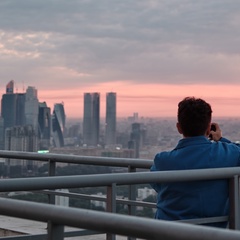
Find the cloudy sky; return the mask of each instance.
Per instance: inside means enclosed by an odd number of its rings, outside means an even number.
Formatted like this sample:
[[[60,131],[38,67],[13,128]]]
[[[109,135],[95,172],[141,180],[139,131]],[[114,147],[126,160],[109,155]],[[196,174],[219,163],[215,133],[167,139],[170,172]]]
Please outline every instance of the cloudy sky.
[[[38,0],[0,0],[0,94],[5,93],[5,86],[12,79],[15,83],[15,92],[24,92],[28,85],[38,88],[38,97],[40,101],[46,101],[48,106],[52,108],[54,103],[64,102],[67,117],[82,117],[83,111],[83,92],[101,92],[101,115],[105,115],[105,93],[112,91],[117,93],[117,108],[118,116],[128,116],[136,112],[141,116],[176,116],[176,104],[185,96],[194,96],[204,98],[211,103],[215,116],[240,116],[240,0],[134,0],[50,0],[46,1]]]

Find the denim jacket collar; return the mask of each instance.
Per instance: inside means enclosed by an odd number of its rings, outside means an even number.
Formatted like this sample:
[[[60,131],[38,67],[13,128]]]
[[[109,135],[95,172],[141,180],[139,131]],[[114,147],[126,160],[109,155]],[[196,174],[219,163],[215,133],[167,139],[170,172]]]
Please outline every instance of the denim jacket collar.
[[[203,136],[197,136],[195,137],[190,137],[184,138],[180,140],[175,148],[176,149],[182,148],[188,146],[203,144],[209,144],[211,142],[207,137]]]

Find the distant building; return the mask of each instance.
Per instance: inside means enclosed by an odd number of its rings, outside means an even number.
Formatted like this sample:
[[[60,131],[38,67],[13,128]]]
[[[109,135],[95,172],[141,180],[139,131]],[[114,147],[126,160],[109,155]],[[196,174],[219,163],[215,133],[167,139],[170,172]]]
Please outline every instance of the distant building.
[[[128,119],[128,121],[134,123],[134,122],[138,122],[138,120],[139,116],[137,112],[135,112],[134,111],[133,116],[129,116]]]
[[[142,200],[141,201],[152,195],[156,196],[154,195],[156,195],[156,191],[154,189],[150,189],[150,188],[145,187],[143,188],[138,188],[137,190],[137,194],[138,200]]]
[[[29,125],[29,124],[33,126],[33,130],[34,129],[36,133],[38,129],[38,116],[39,106],[37,93],[37,89],[34,87],[29,86],[26,91],[25,98],[25,124]]]
[[[87,145],[88,146],[97,146],[99,143],[100,120],[100,94],[98,93],[84,93],[84,107],[83,128],[83,144]]]
[[[38,138],[36,133],[32,125],[27,125],[23,126],[17,126],[11,127],[6,129],[5,134],[5,150],[16,151],[37,152],[38,148]],[[21,165],[19,160],[13,159],[12,159],[9,164],[12,165]],[[26,162],[26,160],[23,161]]]
[[[14,93],[14,82],[12,79],[6,86],[6,93],[2,95],[1,106],[1,115],[3,119],[3,131],[0,131],[0,139],[4,138],[2,139],[5,144],[5,139],[6,132],[5,134],[6,129],[14,127],[22,127],[28,125],[32,126],[36,135],[38,131],[38,105],[37,90],[33,87],[28,87],[26,93]]]
[[[4,130],[9,127],[15,126],[16,122],[16,118],[17,110],[16,112],[17,100],[17,94],[9,93],[2,95],[1,106],[1,110],[2,116],[4,120]]]
[[[66,118],[65,114],[64,107],[63,103],[57,103],[59,104],[55,104],[54,107],[52,118],[52,128],[53,142],[55,147],[63,147],[64,145],[64,138],[65,124]]]
[[[38,128],[39,146],[39,150],[45,150],[49,149],[50,144],[51,130],[51,109],[48,107],[47,106],[46,102],[42,102],[44,103],[39,103],[39,107],[38,122],[39,128]]]
[[[0,115],[0,150],[4,150],[4,120]]]
[[[103,192],[99,192],[96,194],[92,194],[92,196],[97,197],[103,198],[102,202],[101,200],[91,200],[91,204],[92,204],[96,207],[97,207],[101,208],[106,209],[106,202],[103,200],[106,198],[106,194],[101,193]]]
[[[16,120],[15,125],[20,126],[26,125],[27,124],[26,122],[26,118],[25,111],[26,107],[28,107],[29,106],[25,106],[26,98],[26,94],[24,93],[17,93],[16,96],[17,96],[16,103]],[[31,122],[28,123],[31,124]]]
[[[5,135],[5,130],[14,126],[21,126],[25,125],[25,94],[23,93],[17,93],[15,94],[13,89],[14,87],[14,83],[12,79],[6,86],[6,93],[2,95],[1,106],[1,115],[3,119],[3,133],[2,131],[3,137],[1,134],[0,138],[4,139]]]
[[[98,93],[92,93],[92,145],[95,146],[99,144],[99,140],[100,124],[100,94]]]
[[[128,144],[128,148],[130,149],[134,149],[135,151],[135,158],[139,158],[139,152],[140,150],[142,137],[141,136],[141,124],[139,123],[133,123],[132,126],[132,130],[130,136],[130,140]]]
[[[106,126],[105,137],[105,141],[106,145],[115,145],[116,143],[116,93],[110,92],[106,94]]]
[[[13,92],[14,94],[14,82],[12,79],[6,86],[6,93],[12,94]]]
[[[55,205],[58,205],[64,207],[69,207],[69,197],[65,196],[60,196],[56,195],[55,198]],[[64,193],[69,193],[69,190],[67,189],[58,189],[56,190]]]

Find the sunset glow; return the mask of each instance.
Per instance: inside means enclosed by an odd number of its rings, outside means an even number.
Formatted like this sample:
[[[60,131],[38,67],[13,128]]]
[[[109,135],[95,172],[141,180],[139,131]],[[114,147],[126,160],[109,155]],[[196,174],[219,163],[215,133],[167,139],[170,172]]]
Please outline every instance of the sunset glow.
[[[235,117],[240,117],[240,110],[238,106],[240,105],[240,86],[222,85],[177,85],[155,84],[134,84],[123,82],[118,82],[111,86],[108,86],[111,84],[99,84],[93,87],[90,87],[78,89],[69,89],[54,91],[41,91],[40,89],[38,93],[40,101],[47,101],[48,106],[52,108],[54,103],[64,102],[67,117],[72,118],[82,118],[83,112],[83,96],[84,92],[100,92],[101,96],[101,116],[105,118],[105,104],[106,92],[117,92],[117,117],[126,117],[131,115],[135,112],[138,112],[140,116],[147,117],[176,117],[177,106],[178,102],[187,96],[193,96],[205,99],[207,101],[212,105],[214,116]]]

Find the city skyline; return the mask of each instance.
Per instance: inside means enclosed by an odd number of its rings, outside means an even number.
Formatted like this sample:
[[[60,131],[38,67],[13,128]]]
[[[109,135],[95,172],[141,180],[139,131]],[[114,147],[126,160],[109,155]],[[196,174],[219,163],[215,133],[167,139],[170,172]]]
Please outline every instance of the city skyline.
[[[240,93],[239,75],[240,51],[239,45],[240,35],[240,2],[236,0],[214,0],[206,1],[180,0],[162,1],[152,0],[114,1],[108,0],[96,1],[92,0],[84,1],[74,1],[52,0],[45,2],[38,0],[31,2],[27,0],[2,0],[0,4],[0,61],[1,65],[0,80],[0,94],[5,93],[5,84],[13,79],[16,84],[17,93],[23,92],[27,85],[38,88],[39,101],[45,101],[52,110],[55,103],[64,102],[67,118],[83,118],[83,92],[98,92],[103,96],[108,92],[116,92],[118,96],[118,106],[117,113],[118,117],[126,117],[135,112],[144,117],[175,117],[178,102],[187,96],[194,96],[203,98],[212,104],[214,116],[226,116],[239,117]],[[101,97],[101,117],[105,117],[105,98]]]
[[[169,87],[168,85],[161,85],[162,92],[159,95],[157,86],[155,85],[148,86],[152,94],[151,96],[148,91],[141,93],[142,89],[137,89],[131,95],[131,89],[123,94],[115,93],[118,95],[117,118],[126,118],[133,115],[137,111],[140,117],[151,117],[155,118],[162,117],[172,117],[176,118],[178,102],[187,96],[194,96],[202,98],[209,102],[211,104],[213,111],[213,117],[240,117],[240,108],[238,111],[238,107],[240,104],[240,86],[235,88],[235,92],[233,92],[231,86],[205,86],[197,85],[191,86],[191,94],[188,94],[188,87],[184,86],[177,86],[175,85],[171,86],[171,93],[167,92]],[[46,102],[46,103],[53,113],[54,105],[61,102],[64,106],[67,119],[83,119],[84,107],[84,92],[77,93],[77,89],[73,89],[72,96],[65,98],[65,91],[59,91],[59,98],[52,97],[51,93],[45,96],[46,92],[42,93],[39,90],[37,86],[26,86],[25,90],[29,87],[37,88],[39,102]],[[99,88],[100,100],[100,118],[106,118],[106,98],[107,88],[103,86]],[[24,93],[23,91],[19,91],[16,87],[13,88],[14,93]],[[212,92],[216,92],[221,93],[220,96],[212,96]],[[8,82],[6,82],[4,92],[2,95],[6,93],[6,89]],[[203,89],[202,94],[198,94],[199,89]],[[121,85],[117,87],[122,93]],[[126,111],[125,104],[129,107]],[[87,92],[97,92],[92,90]],[[64,97],[66,101],[61,101]],[[95,88],[87,88],[90,89],[97,89]],[[54,100],[58,99],[58,101]]]

